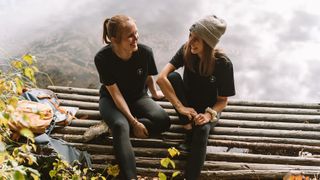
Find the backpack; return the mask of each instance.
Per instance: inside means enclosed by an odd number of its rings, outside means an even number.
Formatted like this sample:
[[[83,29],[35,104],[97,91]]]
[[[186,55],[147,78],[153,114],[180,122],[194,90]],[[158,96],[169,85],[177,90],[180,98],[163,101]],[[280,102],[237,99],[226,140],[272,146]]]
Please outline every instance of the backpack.
[[[70,124],[72,119],[74,119],[76,112],[79,109],[76,107],[70,107],[64,108],[60,106],[60,103],[56,95],[51,90],[43,89],[30,89],[22,94],[23,100],[18,101],[17,107],[14,116],[13,120],[9,124],[10,129],[15,132],[19,132],[22,128],[26,128],[30,129],[33,133],[40,134],[45,133],[49,135],[55,126],[65,126]]]

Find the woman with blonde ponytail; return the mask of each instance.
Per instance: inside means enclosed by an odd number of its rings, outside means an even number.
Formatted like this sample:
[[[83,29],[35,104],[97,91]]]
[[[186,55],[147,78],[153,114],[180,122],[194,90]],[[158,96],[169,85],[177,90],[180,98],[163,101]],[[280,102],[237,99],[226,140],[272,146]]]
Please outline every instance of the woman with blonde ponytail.
[[[152,97],[156,99],[160,99],[164,97],[161,91],[157,91],[155,83],[152,76],[158,73],[155,63],[153,53],[151,48],[142,44],[138,44],[138,32],[135,22],[132,18],[125,15],[117,15],[105,20],[103,26],[103,41],[107,44],[96,55],[94,60],[99,76],[101,84],[99,106],[100,113],[103,119],[112,130],[114,153],[120,167],[121,179],[137,179],[135,158],[130,139],[130,129],[135,137],[142,138],[157,136],[170,128],[170,120],[168,114],[155,102],[147,94],[148,89]]]

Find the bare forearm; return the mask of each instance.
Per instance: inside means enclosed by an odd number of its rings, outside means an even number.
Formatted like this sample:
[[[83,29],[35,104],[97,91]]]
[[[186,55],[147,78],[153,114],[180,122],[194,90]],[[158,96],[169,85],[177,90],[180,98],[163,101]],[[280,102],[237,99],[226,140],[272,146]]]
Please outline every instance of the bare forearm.
[[[117,108],[126,116],[129,123],[131,124],[135,122],[135,120],[133,119],[135,119],[132,115],[127,104],[123,98],[116,98],[114,101]]]
[[[157,81],[157,83],[165,96],[172,105],[177,109],[183,106],[183,105],[179,100],[177,97],[175,92],[171,84],[167,78],[165,77],[163,78],[159,78]]]
[[[156,87],[155,82],[152,76],[148,76],[147,79],[146,83],[149,90],[153,97],[156,93]]]
[[[218,97],[217,102],[215,104],[212,108],[213,109],[218,112],[219,112],[223,111],[225,107],[226,107],[228,102],[228,98],[226,97]]]

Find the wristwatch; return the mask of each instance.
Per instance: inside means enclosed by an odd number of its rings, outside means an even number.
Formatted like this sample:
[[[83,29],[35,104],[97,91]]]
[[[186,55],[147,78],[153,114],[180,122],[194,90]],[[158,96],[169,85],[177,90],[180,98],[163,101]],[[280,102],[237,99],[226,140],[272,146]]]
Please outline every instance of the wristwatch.
[[[212,123],[216,121],[217,119],[216,115],[217,117],[217,112],[211,108],[209,107],[208,106],[205,110],[205,112],[209,113],[209,115],[210,113],[212,118],[210,119],[210,123]]]

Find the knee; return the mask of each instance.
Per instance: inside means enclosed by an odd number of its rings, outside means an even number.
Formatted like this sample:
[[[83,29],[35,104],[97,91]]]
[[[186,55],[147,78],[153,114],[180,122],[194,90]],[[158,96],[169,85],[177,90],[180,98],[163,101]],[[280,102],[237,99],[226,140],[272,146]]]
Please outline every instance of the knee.
[[[202,137],[208,137],[208,136],[210,132],[211,128],[210,124],[206,124],[199,126],[195,128],[196,132],[195,134],[196,134]]]
[[[157,110],[159,111],[154,111],[151,116],[152,116],[153,120],[153,121],[155,124],[155,126],[159,128],[160,133],[161,133],[168,130],[170,128],[171,122],[168,114],[163,110]]]
[[[119,132],[125,133],[129,133],[129,128],[130,130],[128,122],[124,121],[116,121],[112,126],[112,133],[121,133]]]
[[[168,77],[168,80],[172,83],[182,81],[181,75],[179,73],[175,72],[170,72],[172,73],[168,74],[167,79]]]

